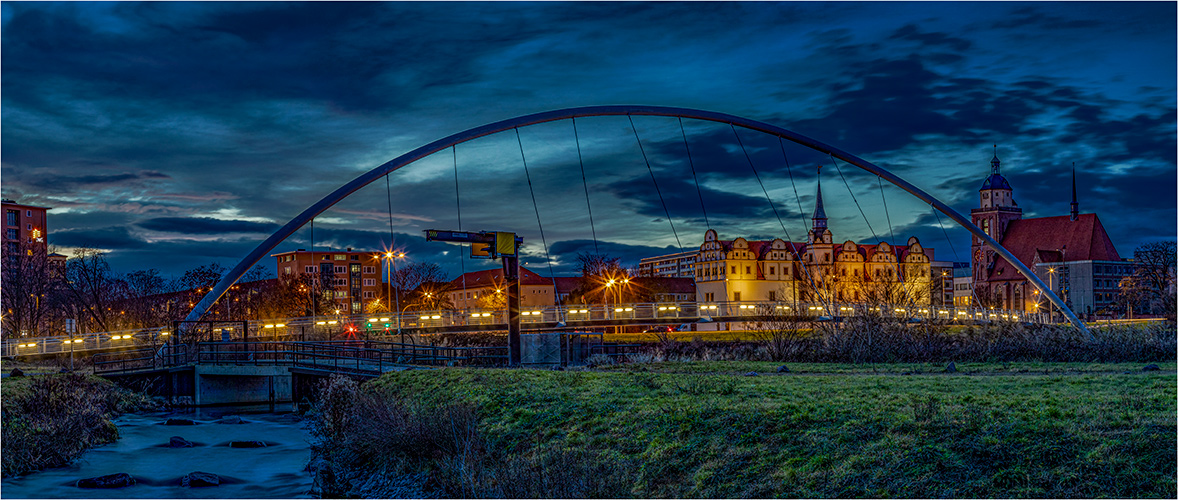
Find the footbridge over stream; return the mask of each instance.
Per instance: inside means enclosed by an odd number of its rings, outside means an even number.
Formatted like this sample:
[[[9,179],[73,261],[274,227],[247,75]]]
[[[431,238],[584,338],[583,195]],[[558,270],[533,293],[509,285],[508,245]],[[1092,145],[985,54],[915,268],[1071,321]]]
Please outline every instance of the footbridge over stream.
[[[507,346],[439,346],[414,343],[355,339],[317,342],[248,340],[221,342],[172,343],[159,346],[96,354],[92,357],[95,374],[129,387],[173,400],[187,398],[196,406],[239,404],[272,404],[313,400],[321,381],[335,374],[363,380],[377,377],[388,372],[458,366],[494,367],[507,365],[509,359]],[[584,364],[592,356],[624,357],[634,346],[603,342],[599,333],[550,333],[524,335],[524,366],[550,368]]]

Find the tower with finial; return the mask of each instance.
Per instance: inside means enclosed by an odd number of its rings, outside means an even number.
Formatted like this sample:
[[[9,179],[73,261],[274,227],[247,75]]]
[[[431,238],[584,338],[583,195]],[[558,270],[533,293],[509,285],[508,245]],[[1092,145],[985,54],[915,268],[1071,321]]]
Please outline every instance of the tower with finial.
[[[822,166],[818,166],[818,180],[815,209],[812,218],[812,227],[809,233],[808,243],[832,243],[832,235],[827,226],[827,217],[825,213],[822,197],[820,173]]]
[[[1001,241],[1009,222],[1022,218],[1022,211],[1014,200],[1012,187],[1001,173],[1001,162],[997,156],[995,144],[994,154],[990,162],[991,172],[979,189],[980,207],[971,211],[972,223],[995,240]],[[974,235],[972,247],[973,274],[975,282],[986,273],[988,268],[994,264],[994,252],[986,248],[981,238]]]

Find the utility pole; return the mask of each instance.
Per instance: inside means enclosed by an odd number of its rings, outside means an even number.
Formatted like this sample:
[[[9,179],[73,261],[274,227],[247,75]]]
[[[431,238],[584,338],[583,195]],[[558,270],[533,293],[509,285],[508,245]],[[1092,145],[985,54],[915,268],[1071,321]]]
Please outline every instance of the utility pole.
[[[515,367],[521,365],[520,312],[520,293],[518,251],[523,239],[512,232],[495,232],[491,231],[473,232],[438,230],[426,230],[426,241],[446,241],[472,244],[470,258],[501,258],[507,294],[507,309],[509,365]]]

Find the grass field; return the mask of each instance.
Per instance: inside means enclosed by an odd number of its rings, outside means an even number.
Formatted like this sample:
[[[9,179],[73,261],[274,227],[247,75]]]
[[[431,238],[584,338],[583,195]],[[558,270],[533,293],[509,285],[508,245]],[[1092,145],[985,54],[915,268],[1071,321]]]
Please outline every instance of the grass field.
[[[601,466],[593,474],[611,475],[616,489],[595,492],[607,496],[674,497],[1175,497],[1176,384],[1174,363],[1162,363],[1160,371],[1142,372],[1142,364],[1000,363],[961,363],[956,374],[944,373],[944,365],[912,364],[883,365],[789,364],[790,374],[776,374],[777,363],[743,362],[623,364],[596,371],[567,371],[450,369],[389,374],[371,383],[371,388],[396,399],[427,406],[466,402],[476,407],[487,446],[510,456],[537,456],[555,451],[590,458]],[[571,469],[550,471],[554,476],[575,474]],[[561,491],[540,491],[539,495],[560,496]]]

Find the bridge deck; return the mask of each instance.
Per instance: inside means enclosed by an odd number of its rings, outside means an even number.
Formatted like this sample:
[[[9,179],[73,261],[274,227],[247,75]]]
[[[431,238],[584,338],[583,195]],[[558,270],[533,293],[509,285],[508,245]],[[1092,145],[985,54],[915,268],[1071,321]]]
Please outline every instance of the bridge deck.
[[[899,307],[854,305],[764,302],[729,302],[705,303],[684,302],[530,307],[521,309],[521,327],[525,332],[558,329],[588,330],[619,326],[648,325],[676,325],[688,323],[741,323],[763,319],[808,321],[826,319],[837,321],[864,314],[871,314],[907,320],[971,323],[995,321],[1048,322],[1047,314],[936,306]],[[350,333],[367,336],[396,333],[399,325],[402,331],[434,333],[499,331],[507,328],[506,312],[501,310],[411,311],[400,315],[377,314],[342,316],[289,318],[248,322],[247,331],[226,327],[224,333],[215,328],[206,335],[226,333],[233,339],[305,339],[326,334]],[[72,352],[89,354],[162,345],[176,335],[167,326],[145,329],[33,338],[5,339],[0,345],[0,355],[60,355]]]

